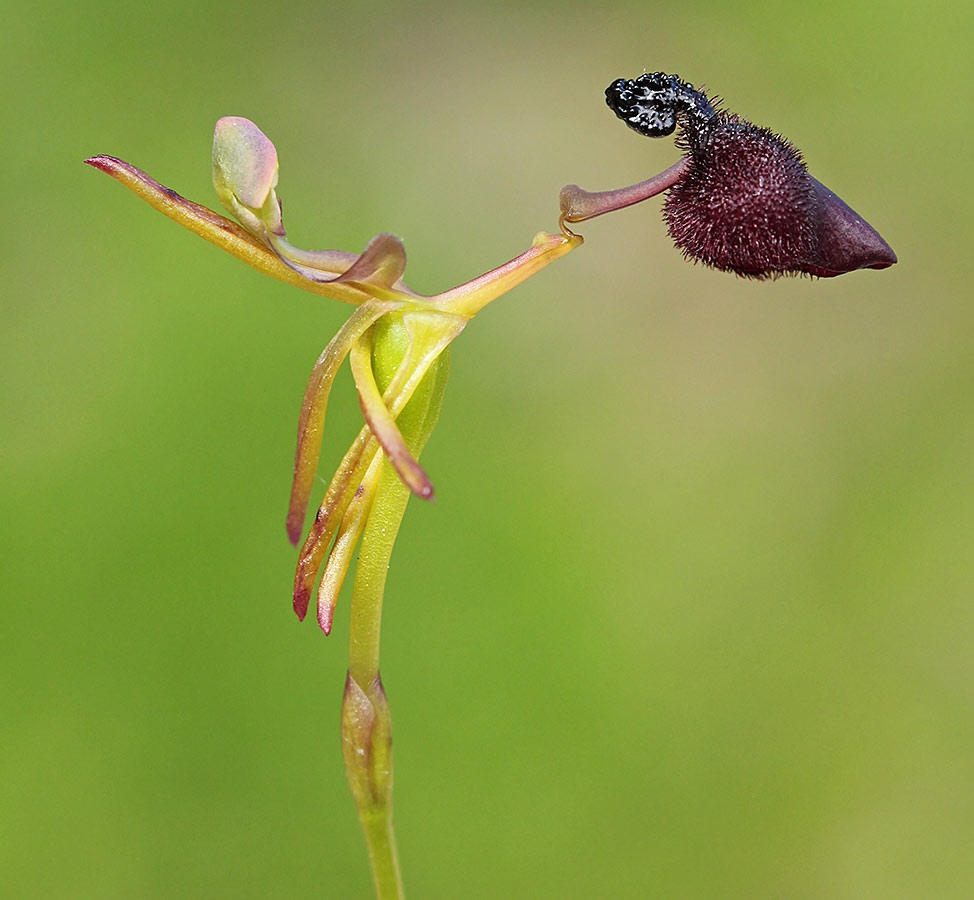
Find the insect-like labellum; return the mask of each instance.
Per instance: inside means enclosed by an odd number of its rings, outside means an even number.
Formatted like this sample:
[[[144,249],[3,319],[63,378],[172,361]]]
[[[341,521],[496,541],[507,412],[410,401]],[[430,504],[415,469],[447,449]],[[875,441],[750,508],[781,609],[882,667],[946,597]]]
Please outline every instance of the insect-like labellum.
[[[717,107],[706,94],[674,75],[658,72],[615,81],[605,90],[607,105],[631,128],[648,137],[664,137],[681,128],[676,144],[687,152],[688,169],[669,189],[663,212],[671,238],[687,257],[718,269],[753,278],[802,273],[826,277],[865,267],[885,268],[896,262],[896,255],[876,231],[838,197],[809,174],[799,149],[780,135]]]

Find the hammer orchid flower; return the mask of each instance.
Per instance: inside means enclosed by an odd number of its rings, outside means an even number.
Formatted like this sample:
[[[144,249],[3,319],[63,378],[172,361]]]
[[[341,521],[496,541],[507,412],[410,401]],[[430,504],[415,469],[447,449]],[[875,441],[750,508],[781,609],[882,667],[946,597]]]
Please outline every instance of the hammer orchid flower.
[[[571,184],[561,190],[561,233],[539,233],[520,256],[464,284],[431,297],[415,293],[403,280],[407,260],[401,240],[390,234],[377,234],[360,253],[300,249],[287,240],[278,193],[277,149],[252,121],[230,116],[216,123],[213,148],[213,182],[220,201],[235,221],[180,196],[130,164],[110,156],[94,156],[85,162],[122,182],[157,210],[262,272],[300,289],[351,305],[355,310],[314,363],[300,412],[294,470],[286,527],[291,543],[300,543],[319,460],[329,394],[338,370],[348,358],[365,422],[332,478],[299,552],[293,592],[293,609],[303,621],[314,597],[318,624],[326,635],[331,632],[337,599],[358,549],[350,612],[350,656],[342,709],[342,743],[347,775],[368,846],[378,898],[403,897],[392,823],[391,716],[379,672],[379,636],[386,572],[409,496],[432,499],[434,486],[418,459],[438,419],[449,372],[451,344],[483,307],[582,244],[569,226],[668,191],[663,213],[672,240],[688,259],[753,279],[800,273],[825,278],[863,268],[886,268],[897,261],[892,249],[869,224],[809,173],[798,150],[779,135],[717,108],[716,102],[677,77],[659,72],[613,82],[606,91],[607,105],[633,129],[648,137],[668,136],[680,128],[677,144],[686,155],[663,173],[629,188],[593,193]]]

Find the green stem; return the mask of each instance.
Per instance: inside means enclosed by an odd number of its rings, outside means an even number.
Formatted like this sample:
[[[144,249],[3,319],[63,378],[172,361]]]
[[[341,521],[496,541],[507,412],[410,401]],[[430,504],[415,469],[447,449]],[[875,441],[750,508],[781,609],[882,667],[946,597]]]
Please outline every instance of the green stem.
[[[382,461],[379,479],[359,549],[350,614],[350,659],[342,712],[342,734],[346,771],[367,843],[378,900],[397,900],[404,897],[392,821],[392,780],[391,715],[379,673],[379,652],[382,606],[386,579],[394,543],[411,493],[387,457]],[[438,418],[449,370],[449,348],[437,356],[395,421],[409,450],[417,460]],[[413,368],[422,362],[422,354],[409,353],[412,346],[409,317],[389,313],[375,325],[372,363],[380,390],[387,388],[400,367]]]
[[[393,547],[410,494],[409,490],[402,482],[388,459],[384,459],[378,487],[359,550],[351,607],[349,675],[361,686],[369,685],[379,676],[379,648],[384,588]]]
[[[375,814],[369,813],[359,814],[369,849],[374,883],[378,900],[398,900],[404,896],[392,819],[390,808]]]
[[[377,898],[383,900],[404,897],[392,822],[392,783],[391,716],[379,675],[379,651],[382,605],[386,576],[394,542],[410,495],[388,460],[384,458],[379,484],[362,541],[357,566],[351,608],[349,672],[343,704],[342,731],[347,774],[368,848]]]

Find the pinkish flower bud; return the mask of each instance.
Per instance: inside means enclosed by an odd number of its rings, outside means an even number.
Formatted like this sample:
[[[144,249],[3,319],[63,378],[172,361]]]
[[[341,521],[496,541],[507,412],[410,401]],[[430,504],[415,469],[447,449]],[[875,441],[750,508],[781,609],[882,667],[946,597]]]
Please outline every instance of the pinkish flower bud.
[[[713,267],[754,278],[800,273],[828,277],[863,268],[885,268],[896,262],[896,256],[882,237],[843,201],[809,174],[799,150],[783,137],[724,111],[717,112],[706,95],[676,77],[653,72],[631,81],[617,80],[606,91],[607,104],[632,128],[647,136],[670,135],[678,124],[683,128],[677,144],[687,151],[688,169],[670,189],[663,212],[673,241],[687,257]]]

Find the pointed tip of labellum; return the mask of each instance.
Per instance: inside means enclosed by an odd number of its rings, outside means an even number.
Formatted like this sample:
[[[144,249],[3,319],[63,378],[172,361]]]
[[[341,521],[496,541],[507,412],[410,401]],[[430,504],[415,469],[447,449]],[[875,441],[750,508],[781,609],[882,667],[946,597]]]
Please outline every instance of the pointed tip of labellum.
[[[889,245],[874,228],[825,185],[812,178],[822,211],[822,216],[817,253],[810,258],[804,272],[821,277],[830,277],[863,268],[880,269],[887,268],[898,262],[897,256]]]

